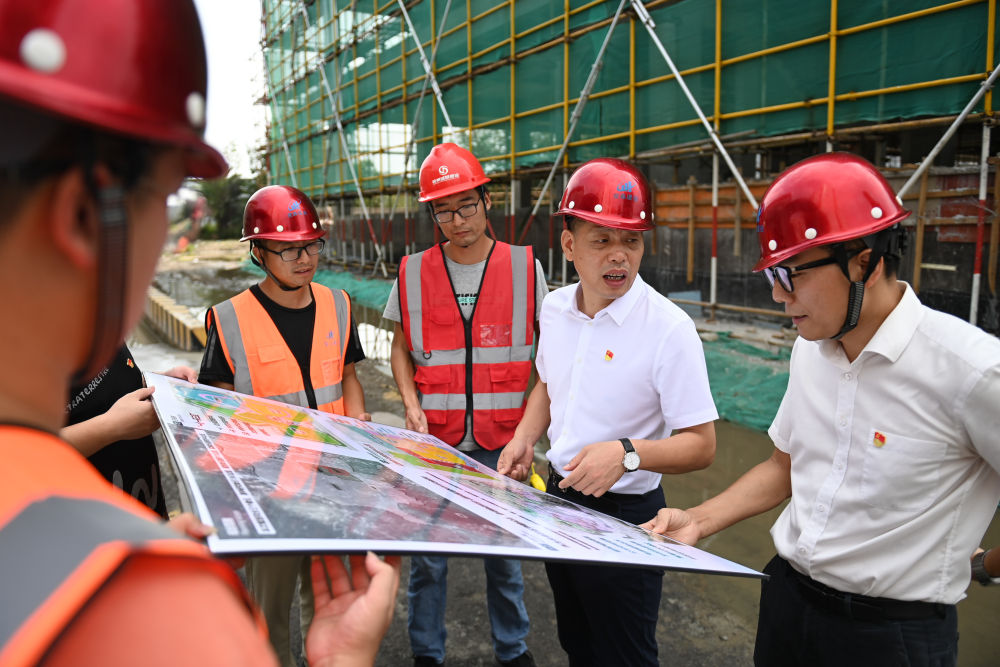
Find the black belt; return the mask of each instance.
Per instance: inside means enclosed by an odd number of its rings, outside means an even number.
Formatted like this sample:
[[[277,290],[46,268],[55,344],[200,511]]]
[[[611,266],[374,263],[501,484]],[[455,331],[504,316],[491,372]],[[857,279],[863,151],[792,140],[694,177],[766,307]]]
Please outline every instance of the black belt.
[[[889,621],[914,620],[932,618],[944,618],[947,612],[953,605],[920,601],[904,601],[892,599],[872,597],[841,592],[812,579],[794,569],[788,562],[779,557],[797,584],[803,596],[818,607],[832,613],[864,621]]]

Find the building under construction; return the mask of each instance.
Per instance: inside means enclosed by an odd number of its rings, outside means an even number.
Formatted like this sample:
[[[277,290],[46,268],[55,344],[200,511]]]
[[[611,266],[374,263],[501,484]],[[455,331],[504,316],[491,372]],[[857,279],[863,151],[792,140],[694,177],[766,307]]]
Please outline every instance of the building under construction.
[[[639,162],[656,191],[656,230],[647,241],[642,274],[662,292],[704,307],[706,314],[759,316],[775,310],[762,279],[749,273],[758,255],[754,223],[756,201],[780,170],[805,156],[829,150],[854,151],[881,167],[909,209],[909,247],[901,272],[929,305],[973,320],[992,332],[1000,328],[996,291],[1000,220],[996,214],[998,137],[991,130],[994,101],[985,83],[997,64],[997,0],[834,0],[806,3],[796,0],[409,0],[262,0],[262,43],[270,117],[266,161],[272,182],[294,184],[309,194],[332,223],[332,250],[338,259],[389,270],[404,252],[423,249],[436,240],[436,228],[415,201],[419,165],[434,144],[450,140],[472,149],[492,179],[491,232],[500,240],[533,244],[554,283],[573,279],[557,245],[560,221],[549,216],[568,175],[580,162],[602,155]],[[919,178],[910,178],[951,126],[956,130]]]

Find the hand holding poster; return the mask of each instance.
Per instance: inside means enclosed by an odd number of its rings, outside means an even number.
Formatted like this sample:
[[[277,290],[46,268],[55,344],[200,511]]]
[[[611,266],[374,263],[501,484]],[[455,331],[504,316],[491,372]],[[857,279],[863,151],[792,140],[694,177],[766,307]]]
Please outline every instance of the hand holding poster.
[[[747,576],[762,576],[753,570],[556,497],[501,476],[431,436],[147,373],[147,385],[157,388],[152,398],[177,468],[200,520],[218,529],[207,541],[211,551],[220,554],[355,552],[491,556],[604,563]]]

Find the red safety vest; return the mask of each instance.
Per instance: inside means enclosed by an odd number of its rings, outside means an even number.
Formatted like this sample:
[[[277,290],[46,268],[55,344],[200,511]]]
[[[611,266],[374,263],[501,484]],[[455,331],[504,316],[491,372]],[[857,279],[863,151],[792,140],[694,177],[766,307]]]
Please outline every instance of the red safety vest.
[[[525,396],[531,372],[535,313],[535,263],[531,247],[513,246],[497,241],[490,251],[471,320],[464,320],[448,274],[441,244],[403,259],[400,265],[398,284],[402,324],[415,369],[415,381],[431,434],[452,445],[460,443],[465,436],[467,415],[471,413],[473,437],[478,444],[488,450],[498,449],[508,442],[524,412]]]
[[[4,462],[0,469],[0,571],[3,611],[0,615],[0,664],[5,666],[34,665],[129,558],[138,557],[162,558],[165,567],[211,572],[225,581],[250,610],[250,602],[233,569],[214,558],[202,544],[179,536],[146,507],[107,483],[91,465],[66,443],[52,435],[25,427],[0,426],[0,441],[4,446]],[[81,656],[82,661],[101,662],[98,656]]]
[[[301,406],[309,407],[301,370],[294,356],[267,312],[249,289],[213,307],[209,317],[214,317],[224,353],[234,374],[234,389],[238,392]],[[343,290],[333,290],[316,283],[310,283],[316,308],[310,364],[310,378],[319,410],[341,415],[345,414],[342,387],[342,379],[350,319],[350,302]]]

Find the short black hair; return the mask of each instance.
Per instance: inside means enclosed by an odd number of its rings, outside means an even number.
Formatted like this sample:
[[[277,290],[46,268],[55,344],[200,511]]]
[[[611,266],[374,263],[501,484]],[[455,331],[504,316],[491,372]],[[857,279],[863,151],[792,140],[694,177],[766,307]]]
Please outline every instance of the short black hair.
[[[127,191],[131,191],[147,175],[156,156],[163,148],[152,143],[78,124],[0,99],[0,203],[10,219],[37,186],[49,178],[60,175],[80,165],[88,171],[94,164],[103,164]]]

